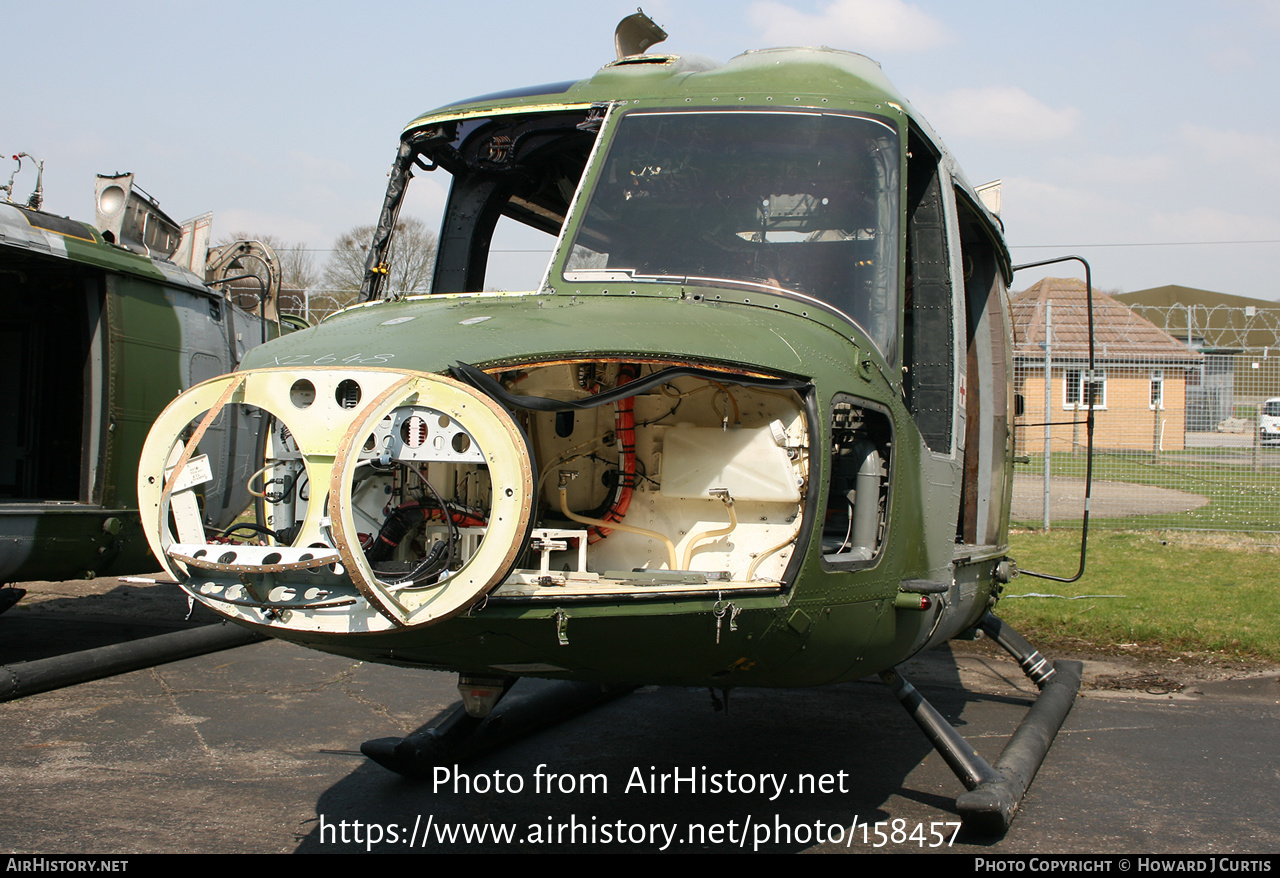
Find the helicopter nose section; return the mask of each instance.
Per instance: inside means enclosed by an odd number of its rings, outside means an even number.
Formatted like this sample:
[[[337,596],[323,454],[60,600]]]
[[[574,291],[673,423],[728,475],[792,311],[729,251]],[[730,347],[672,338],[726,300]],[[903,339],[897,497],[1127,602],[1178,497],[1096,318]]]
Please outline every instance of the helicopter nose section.
[[[158,418],[144,447],[139,470],[139,503],[152,551],[190,594],[231,619],[280,628],[336,633],[374,631],[430,625],[463,611],[507,576],[524,545],[531,525],[534,485],[533,464],[524,432],[501,406],[481,392],[444,376],[373,369],[267,369],[221,376],[180,395]],[[248,478],[250,491],[258,498],[253,523],[243,521],[218,534],[206,534],[200,510],[201,487],[218,478],[220,466],[228,477]],[[254,466],[235,474],[230,459],[220,460],[216,428],[228,406],[260,420],[259,452]]]

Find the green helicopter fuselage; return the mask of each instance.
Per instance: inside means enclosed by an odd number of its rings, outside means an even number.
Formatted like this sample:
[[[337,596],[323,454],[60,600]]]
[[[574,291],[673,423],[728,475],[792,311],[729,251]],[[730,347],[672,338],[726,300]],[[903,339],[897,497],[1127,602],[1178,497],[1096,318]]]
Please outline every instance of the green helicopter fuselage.
[[[926,125],[867,58],[823,48],[751,52],[722,65],[655,54],[624,58],[584,81],[496,95],[438,109],[413,120],[403,134],[368,263],[363,303],[248,353],[238,372],[196,386],[167,409],[148,438],[138,480],[144,522],[155,553],[191,594],[231,619],[293,642],[356,658],[472,674],[727,687],[812,685],[862,677],[972,628],[994,603],[1010,566],[1005,558],[1011,473],[1009,324],[1004,295],[1010,267],[998,224]],[[210,543],[189,509],[205,478],[199,442],[226,409],[265,413],[271,432],[254,492],[260,495],[253,542]],[[406,190],[414,173],[451,177],[430,292],[393,290],[387,267]],[[484,291],[501,251],[490,246],[500,222],[546,233],[552,255],[536,290]]]

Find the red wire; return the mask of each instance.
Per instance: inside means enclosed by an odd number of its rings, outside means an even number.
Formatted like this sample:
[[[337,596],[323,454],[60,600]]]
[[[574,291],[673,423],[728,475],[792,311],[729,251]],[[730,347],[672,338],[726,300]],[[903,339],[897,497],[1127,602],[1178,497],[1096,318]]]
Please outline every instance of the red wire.
[[[632,499],[636,473],[634,397],[628,397],[616,403],[615,422],[615,433],[621,448],[621,470],[616,498],[610,508],[602,517],[603,521],[620,522],[626,514]],[[619,369],[617,387],[627,383],[638,377],[638,367],[633,364],[622,364]],[[589,528],[588,543],[596,543],[612,533],[612,529],[596,526]]]

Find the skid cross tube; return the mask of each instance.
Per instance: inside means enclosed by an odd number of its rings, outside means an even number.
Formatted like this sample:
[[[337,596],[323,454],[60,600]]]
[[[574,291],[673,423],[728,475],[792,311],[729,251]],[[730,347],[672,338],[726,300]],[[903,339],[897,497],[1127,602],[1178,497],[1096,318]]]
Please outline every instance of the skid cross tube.
[[[8,701],[34,694],[205,654],[255,643],[267,639],[262,635],[228,623],[221,623],[160,634],[124,643],[114,644],[48,658],[16,663],[0,667],[0,701]]]
[[[1082,664],[1074,661],[1047,662],[1023,638],[993,615],[987,614],[980,626],[1014,657],[1031,680],[1036,683],[1041,692],[993,765],[987,762],[895,668],[880,675],[969,792],[957,797],[957,808],[966,827],[981,833],[999,835],[1008,829],[1019,806],[1073,704],[1081,684]]]

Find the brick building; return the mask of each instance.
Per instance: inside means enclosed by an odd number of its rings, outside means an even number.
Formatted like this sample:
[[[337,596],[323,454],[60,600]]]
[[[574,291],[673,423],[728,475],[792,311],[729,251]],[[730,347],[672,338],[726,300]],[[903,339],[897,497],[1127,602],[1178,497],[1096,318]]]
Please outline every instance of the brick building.
[[[1115,450],[1180,450],[1185,446],[1187,379],[1197,371],[1204,357],[1111,297],[1095,291],[1093,295],[1095,368],[1091,375],[1088,368],[1088,329],[1085,284],[1079,279],[1046,278],[1024,291],[1012,295],[1012,318],[1014,326],[1015,392],[1023,397],[1023,414],[1018,420],[1018,454],[1044,453],[1044,421],[1081,423],[1055,425],[1052,430],[1050,448],[1056,452],[1083,448],[1085,441],[1084,414],[1091,405],[1095,413],[1095,448]],[[1045,361],[1049,363],[1048,404],[1046,408]]]

